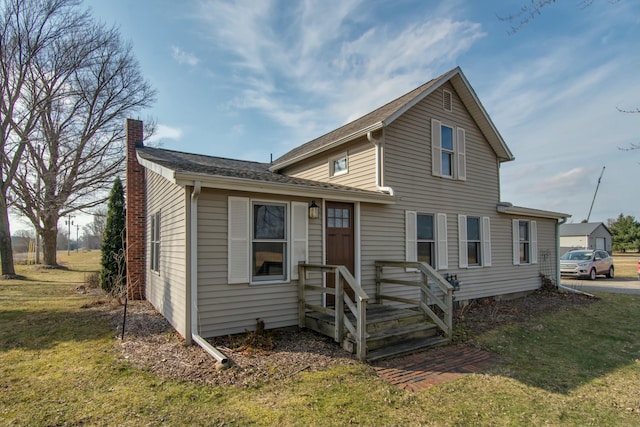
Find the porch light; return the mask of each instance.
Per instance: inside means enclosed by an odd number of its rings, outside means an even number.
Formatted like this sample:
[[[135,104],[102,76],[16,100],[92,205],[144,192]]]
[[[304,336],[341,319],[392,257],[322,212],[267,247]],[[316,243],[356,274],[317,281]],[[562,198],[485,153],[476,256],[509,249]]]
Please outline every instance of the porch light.
[[[311,219],[315,219],[319,217],[319,213],[320,209],[318,205],[315,203],[315,199],[314,201],[312,201],[309,207],[309,218]]]

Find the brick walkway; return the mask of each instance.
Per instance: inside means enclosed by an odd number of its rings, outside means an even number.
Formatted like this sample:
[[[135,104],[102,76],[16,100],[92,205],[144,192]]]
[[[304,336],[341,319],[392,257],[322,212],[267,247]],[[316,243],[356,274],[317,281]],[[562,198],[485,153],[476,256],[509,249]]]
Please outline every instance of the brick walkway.
[[[380,362],[373,366],[379,377],[400,388],[409,391],[419,391],[441,383],[454,380],[468,374],[478,372],[493,366],[501,361],[497,355],[483,350],[459,346],[452,345]]]

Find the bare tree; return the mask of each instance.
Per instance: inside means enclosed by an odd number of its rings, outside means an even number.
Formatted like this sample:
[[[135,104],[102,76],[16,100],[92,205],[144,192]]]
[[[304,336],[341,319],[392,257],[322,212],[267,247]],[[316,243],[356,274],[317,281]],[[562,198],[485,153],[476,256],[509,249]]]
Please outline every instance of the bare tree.
[[[99,208],[93,215],[93,221],[85,226],[84,227],[84,234],[86,242],[87,249],[99,249],[101,245],[102,237],[105,227],[107,211],[103,208]]]
[[[0,157],[1,168],[0,181],[0,254],[3,277],[15,277],[10,237],[10,229],[8,213],[9,202],[7,198],[10,184],[24,156],[28,151],[27,147],[31,135],[37,124],[41,97],[41,87],[33,84],[34,62],[48,53],[65,34],[71,34],[86,24],[88,18],[86,14],[75,12],[74,8],[78,2],[74,0],[0,0]]]
[[[54,2],[64,4],[79,21],[73,31],[61,31],[56,41],[42,50],[29,64],[24,84],[37,94],[35,125],[22,141],[26,154],[14,169],[10,197],[13,207],[29,219],[43,239],[43,260],[46,265],[57,265],[56,253],[57,225],[60,218],[76,211],[90,209],[103,203],[106,198],[114,176],[121,172],[124,159],[124,119],[134,112],[149,106],[154,100],[155,92],[142,76],[129,44],[123,43],[117,30],[94,22],[86,13],[77,11],[77,3],[73,0],[58,0]],[[29,3],[33,0],[12,0],[17,4]]]

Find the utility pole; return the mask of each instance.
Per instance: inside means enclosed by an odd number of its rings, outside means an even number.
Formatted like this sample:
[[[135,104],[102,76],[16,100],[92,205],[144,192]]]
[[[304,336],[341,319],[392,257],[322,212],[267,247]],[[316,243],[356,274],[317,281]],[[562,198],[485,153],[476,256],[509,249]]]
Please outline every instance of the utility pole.
[[[78,254],[79,250],[79,224],[76,224],[76,251]]]
[[[590,217],[593,207],[598,190],[603,174],[605,170],[605,166],[603,166],[600,176],[599,176],[597,184],[588,214],[586,220],[587,224],[589,221]]]
[[[68,249],[68,255],[70,255],[70,241],[71,237],[70,233],[71,225],[73,225],[73,219],[76,217],[69,214],[67,217],[67,220],[65,220],[66,225],[68,225]]]

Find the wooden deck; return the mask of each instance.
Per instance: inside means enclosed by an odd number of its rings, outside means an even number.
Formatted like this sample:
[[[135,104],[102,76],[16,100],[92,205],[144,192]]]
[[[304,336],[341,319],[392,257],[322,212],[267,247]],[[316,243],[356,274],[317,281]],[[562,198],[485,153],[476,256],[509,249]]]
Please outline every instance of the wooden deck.
[[[436,324],[427,320],[421,311],[411,308],[397,308],[389,305],[369,304],[366,311],[366,361],[372,361],[412,353],[427,348],[447,344],[449,340],[438,333]],[[306,327],[328,336],[332,336],[335,329],[335,318],[329,314],[320,312],[308,311],[306,315]],[[348,332],[344,337],[341,344],[347,351],[355,354],[357,347],[356,339]],[[356,320],[353,314],[347,313],[346,315],[354,324]]]
[[[409,353],[450,342],[452,336],[453,286],[428,264],[418,262],[376,261],[376,292],[371,299],[345,266],[299,263],[298,298],[298,310],[299,326],[309,328],[331,337],[362,360],[370,361]],[[414,270],[419,278],[410,280],[393,279],[385,276],[385,270],[392,272],[403,271]],[[389,288],[409,289],[411,297],[399,297],[397,293],[389,292]],[[330,276],[335,287],[325,286],[329,281],[322,281]],[[327,306],[326,301],[334,301],[334,306]]]

